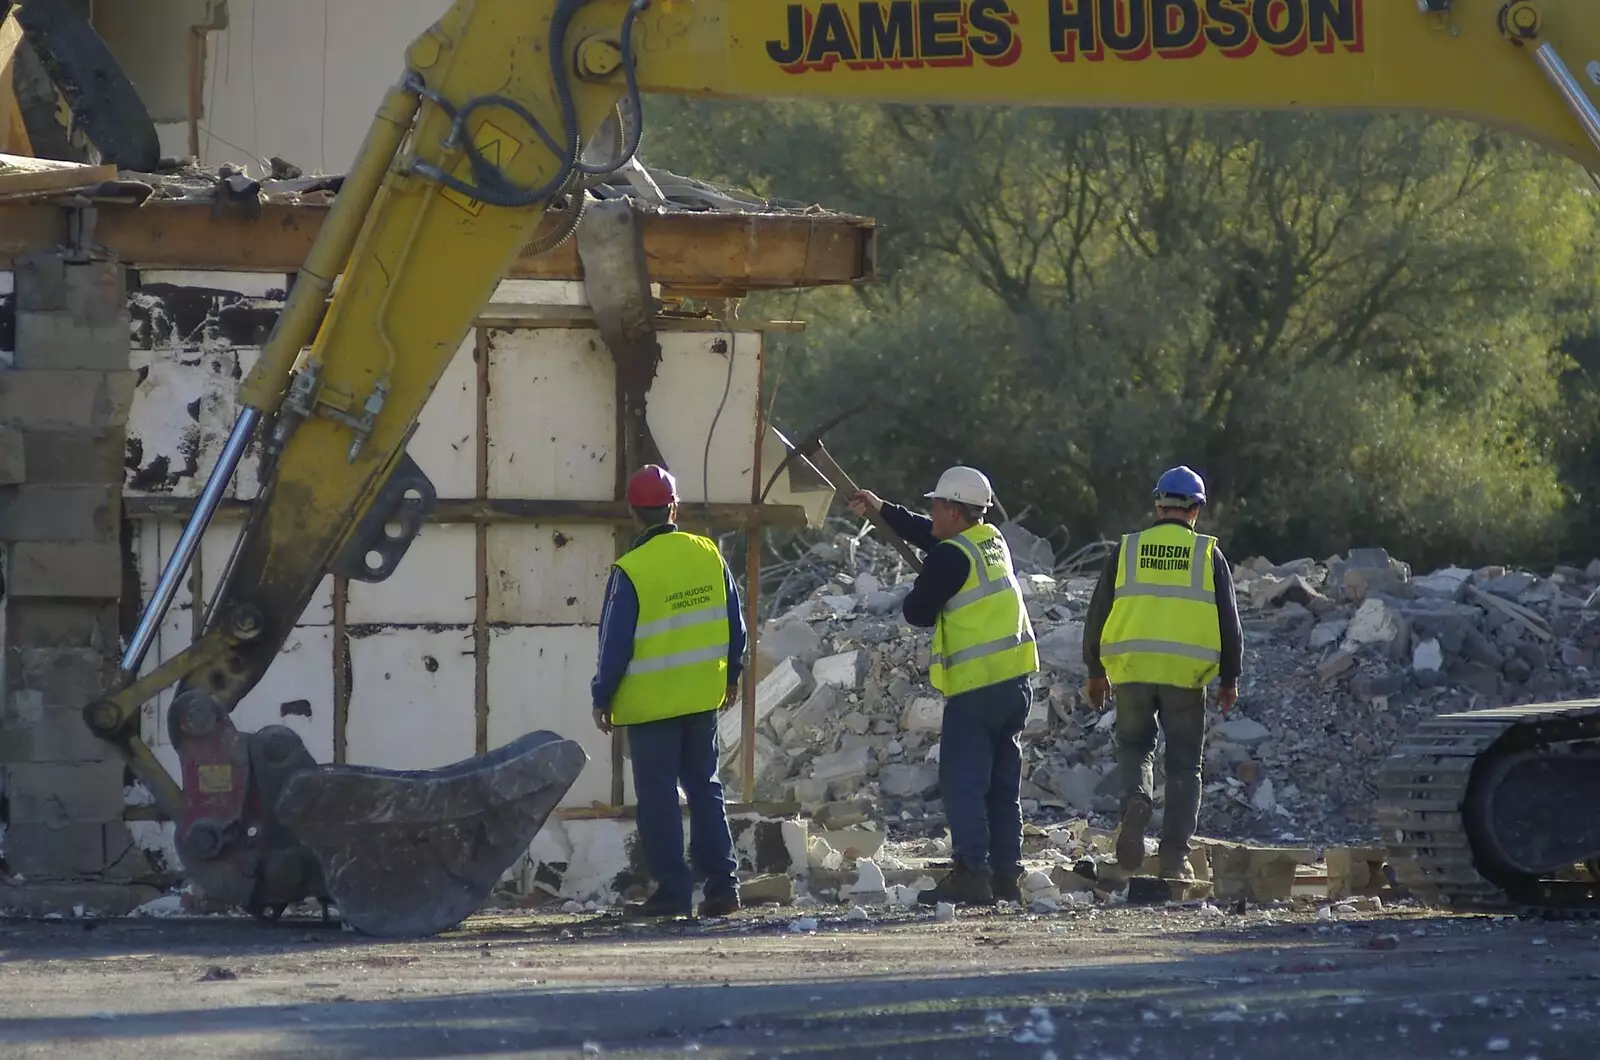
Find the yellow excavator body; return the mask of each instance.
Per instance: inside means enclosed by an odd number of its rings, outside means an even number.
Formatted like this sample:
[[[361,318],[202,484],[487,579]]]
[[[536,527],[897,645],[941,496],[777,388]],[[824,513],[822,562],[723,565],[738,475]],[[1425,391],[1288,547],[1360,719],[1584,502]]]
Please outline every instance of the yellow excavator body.
[[[420,412],[482,307],[551,207],[629,160],[637,146],[643,92],[707,97],[1098,108],[1298,109],[1412,112],[1465,119],[1519,134],[1600,173],[1600,4],[1581,0],[804,0],[459,0],[406,51],[404,74],[386,96],[259,361],[240,389],[241,416],[123,660],[124,681],[84,709],[90,728],[116,745],[176,821],[186,869],[206,887],[266,910],[309,896],[333,897],[357,927],[377,933],[424,933],[450,926],[522,849],[583,766],[576,744],[547,733],[442,771],[407,774],[314,764],[291,732],[236,733],[227,715],[265,672],[326,573],[381,581],[401,560],[433,496],[405,449]],[[1600,829],[1563,822],[1565,841],[1533,849],[1515,836],[1533,807],[1594,784],[1595,763],[1550,781],[1549,754],[1600,726],[1600,707],[1565,704],[1455,722],[1446,739],[1403,746],[1385,772],[1389,837],[1405,858],[1404,882],[1452,901],[1562,906],[1590,899],[1548,896],[1552,862],[1600,855]],[[152,634],[241,455],[258,439],[270,454],[270,472],[201,636],[186,650],[139,677]],[[140,706],[176,683],[170,726],[185,773],[180,787],[137,736]],[[620,113],[625,150],[604,165],[585,164],[584,148]],[[444,880],[426,865],[473,863],[475,884],[442,901]],[[482,857],[464,836],[487,827],[498,832]]]

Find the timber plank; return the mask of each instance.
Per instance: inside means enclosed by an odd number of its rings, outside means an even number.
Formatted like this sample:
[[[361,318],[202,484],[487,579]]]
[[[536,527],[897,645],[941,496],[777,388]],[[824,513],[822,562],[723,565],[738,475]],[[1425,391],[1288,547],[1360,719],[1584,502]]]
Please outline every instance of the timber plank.
[[[34,192],[57,191],[94,187],[117,177],[117,168],[111,164],[89,165],[67,161],[9,154],[0,154],[0,197]]]

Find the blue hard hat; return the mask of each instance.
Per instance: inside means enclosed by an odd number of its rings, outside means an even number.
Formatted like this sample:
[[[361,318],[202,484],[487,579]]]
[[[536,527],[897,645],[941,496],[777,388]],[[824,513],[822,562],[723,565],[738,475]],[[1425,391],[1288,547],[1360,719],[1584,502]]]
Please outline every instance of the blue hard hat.
[[[1186,465],[1180,465],[1163,473],[1159,479],[1153,492],[1155,498],[1176,497],[1193,501],[1202,505],[1206,503],[1205,483],[1201,476]]]

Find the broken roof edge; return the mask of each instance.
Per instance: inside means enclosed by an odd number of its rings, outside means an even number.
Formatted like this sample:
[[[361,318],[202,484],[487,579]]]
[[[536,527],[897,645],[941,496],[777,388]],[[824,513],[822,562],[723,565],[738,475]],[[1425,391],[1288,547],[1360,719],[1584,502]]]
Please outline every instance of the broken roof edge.
[[[190,167],[182,172],[146,175],[122,172],[117,180],[11,196],[0,193],[0,270],[11,268],[17,257],[59,245],[64,234],[59,210],[95,207],[87,238],[96,246],[133,268],[294,273],[303,265],[337,195],[343,176],[289,177],[260,182],[228,169],[213,171]],[[755,292],[860,284],[877,279],[875,220],[831,211],[817,205],[762,197],[671,172],[640,169],[615,173],[589,190],[595,199],[628,199],[640,217],[652,280],[686,297],[738,297]],[[582,280],[585,274],[577,248],[582,238],[581,222],[576,235],[541,253],[523,252],[509,268],[506,279]]]
[[[346,175],[336,174],[305,176],[296,168],[274,159],[274,172],[281,175],[261,179],[253,178],[236,166],[225,164],[215,169],[188,162],[157,174],[120,170],[114,180],[97,179],[76,185],[7,194],[0,184],[0,204],[35,203],[69,205],[86,197],[103,204],[194,203],[249,207],[254,205],[329,206],[337,196]],[[767,197],[724,183],[683,175],[633,159],[615,172],[587,186],[588,193],[598,199],[630,198],[639,208],[664,213],[818,217],[848,223],[872,225],[873,219],[794,199]]]

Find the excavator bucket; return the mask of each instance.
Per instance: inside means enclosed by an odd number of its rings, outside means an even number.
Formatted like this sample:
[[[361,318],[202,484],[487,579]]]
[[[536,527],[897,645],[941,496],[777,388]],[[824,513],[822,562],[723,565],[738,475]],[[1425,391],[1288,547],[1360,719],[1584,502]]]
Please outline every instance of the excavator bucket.
[[[502,876],[523,854],[588,762],[579,743],[539,730],[487,753],[434,770],[396,771],[349,765],[323,765],[293,772],[284,781],[273,815],[320,862],[329,896],[336,902],[345,923],[363,933],[381,936],[427,936],[454,927],[480,907]]]

